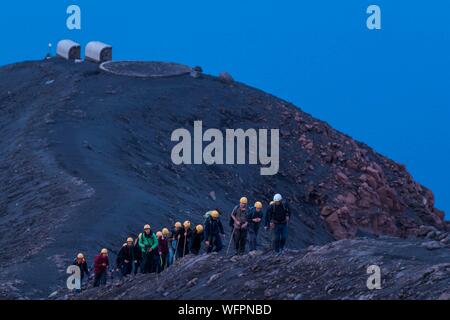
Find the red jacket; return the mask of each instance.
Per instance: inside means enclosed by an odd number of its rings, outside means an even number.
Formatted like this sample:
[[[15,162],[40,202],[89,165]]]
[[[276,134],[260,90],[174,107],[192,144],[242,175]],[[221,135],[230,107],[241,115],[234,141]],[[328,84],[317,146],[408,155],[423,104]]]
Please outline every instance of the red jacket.
[[[94,272],[95,274],[99,274],[107,270],[109,265],[109,260],[107,256],[105,258],[102,254],[98,255],[94,258]],[[102,265],[105,264],[105,266]]]
[[[168,254],[169,252],[168,242],[167,238],[159,238],[158,243],[158,251],[163,254]]]

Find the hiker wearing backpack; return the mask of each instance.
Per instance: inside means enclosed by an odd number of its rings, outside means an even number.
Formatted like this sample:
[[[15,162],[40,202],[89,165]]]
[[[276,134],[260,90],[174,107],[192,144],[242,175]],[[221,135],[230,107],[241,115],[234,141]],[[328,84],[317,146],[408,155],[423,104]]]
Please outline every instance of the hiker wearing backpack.
[[[205,226],[204,230],[205,242],[207,253],[218,252],[222,250],[223,246],[222,242],[222,238],[225,237],[224,229],[222,223],[220,219],[220,215],[218,210],[212,210],[209,214],[204,224]]]
[[[94,287],[97,287],[101,285],[106,285],[107,280],[109,263],[108,254],[108,250],[105,248],[101,250],[101,251],[94,259]]]
[[[236,253],[237,255],[241,255],[245,253],[245,248],[247,239],[248,227],[248,222],[247,218],[248,210],[247,208],[248,200],[245,196],[240,199],[240,204],[234,208],[231,214],[231,218],[234,222],[233,227],[233,237]]]
[[[204,226],[209,219],[210,219],[211,215],[211,214],[215,212],[215,215],[217,215],[216,219],[221,216],[222,216],[221,210],[219,208],[215,208],[217,209],[211,210],[205,213],[203,217],[204,219]]]
[[[198,255],[199,254],[201,249],[201,245],[204,240],[204,229],[203,225],[197,225],[193,232],[192,237],[191,251],[194,255]]]
[[[163,271],[168,265],[167,266],[169,251],[169,244],[168,237],[170,233],[168,229],[164,228],[162,231],[157,233],[158,243],[158,250],[159,258],[157,272],[159,273]]]
[[[179,231],[179,235],[177,251],[177,259],[181,258],[190,253],[190,247],[192,235],[191,222],[186,220],[183,224],[183,228]]]
[[[80,280],[82,285],[83,283],[83,281],[86,275],[89,279],[90,274],[86,260],[86,259],[83,253],[79,253],[73,262],[73,265],[78,266],[80,269]]]
[[[249,250],[253,251],[257,250],[257,238],[259,229],[263,216],[263,212],[262,210],[263,206],[261,202],[256,202],[254,206],[248,210],[248,213],[247,218],[249,226],[248,225],[248,230]]]
[[[168,266],[172,265],[177,258],[177,255],[178,241],[181,236],[180,234],[182,230],[182,226],[181,222],[176,222],[171,232],[171,236],[169,238],[169,251]]]
[[[116,261],[116,271],[120,271],[123,276],[126,276],[132,273],[134,254],[133,240],[130,236],[126,242],[121,248],[117,256]]]
[[[155,234],[151,231],[151,227],[148,224],[144,226],[144,232],[140,235],[138,243],[142,253],[143,259],[143,273],[155,273],[157,265],[156,259],[160,259],[157,253],[158,240]]]
[[[276,253],[282,253],[284,249],[288,234],[288,225],[290,217],[290,209],[287,203],[282,203],[282,196],[279,194],[275,194],[273,203],[269,207],[266,213],[266,228],[269,226],[273,233],[273,246]]]

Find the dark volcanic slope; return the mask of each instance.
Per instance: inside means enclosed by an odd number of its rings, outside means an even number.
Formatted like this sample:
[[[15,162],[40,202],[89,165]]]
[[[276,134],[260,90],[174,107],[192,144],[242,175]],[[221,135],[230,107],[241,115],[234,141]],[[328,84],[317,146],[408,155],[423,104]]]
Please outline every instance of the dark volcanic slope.
[[[390,238],[379,239],[343,240],[322,246],[312,246],[304,250],[292,250],[281,256],[259,252],[240,257],[226,258],[222,256],[190,256],[175,263],[176,272],[170,270],[158,276],[139,275],[135,278],[123,280],[118,279],[105,289],[88,288],[82,295],[60,294],[55,297],[61,299],[197,299],[205,300],[230,299],[286,299],[293,300],[328,299],[450,299],[450,250],[444,248],[433,250],[427,249],[428,244],[433,242],[406,241]],[[381,270],[381,290],[369,290],[367,286],[368,275],[367,268],[372,265],[378,265]]]
[[[267,202],[276,191],[290,199],[294,214],[288,246],[293,249],[328,243],[334,239],[348,238],[369,233],[402,236],[416,233],[420,225],[431,225],[441,230],[446,229],[442,212],[434,208],[433,195],[430,191],[414,182],[403,166],[397,164],[306,114],[290,104],[255,89],[239,84],[227,84],[214,77],[195,79],[188,75],[157,79],[133,78],[109,74],[99,70],[97,65],[89,63],[76,64],[57,59],[6,66],[0,69],[0,246],[0,294],[6,297],[22,296],[25,290],[30,297],[45,296],[65,283],[64,269],[78,251],[86,252],[91,259],[99,247],[118,248],[126,236],[137,233],[144,223],[150,222],[158,228],[184,218],[201,223],[203,212],[218,206],[228,213],[241,195]],[[191,129],[195,120],[203,120],[204,128],[281,128],[281,146],[280,173],[272,177],[260,177],[259,166],[174,166],[170,160],[172,131],[181,127]]]

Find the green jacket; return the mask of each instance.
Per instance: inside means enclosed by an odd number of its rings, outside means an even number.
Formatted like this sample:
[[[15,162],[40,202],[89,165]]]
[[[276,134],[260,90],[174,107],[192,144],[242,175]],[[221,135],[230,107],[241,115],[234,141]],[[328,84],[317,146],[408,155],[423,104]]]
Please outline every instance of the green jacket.
[[[138,244],[141,249],[141,250],[143,253],[147,253],[151,247],[152,250],[155,250],[157,248],[158,244],[158,240],[155,234],[156,233],[150,232],[152,233],[148,236],[144,233],[140,234]]]

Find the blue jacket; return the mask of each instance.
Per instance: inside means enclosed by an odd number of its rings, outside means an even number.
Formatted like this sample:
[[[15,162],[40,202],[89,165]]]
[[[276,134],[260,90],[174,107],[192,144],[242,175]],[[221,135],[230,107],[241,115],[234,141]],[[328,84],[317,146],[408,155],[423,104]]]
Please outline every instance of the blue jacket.
[[[263,211],[261,210],[258,212],[255,207],[252,207],[248,209],[247,218],[250,229],[251,228],[255,229],[255,230],[259,228],[259,226],[263,219]],[[258,223],[255,222],[252,220],[256,218],[260,218],[262,220]]]

